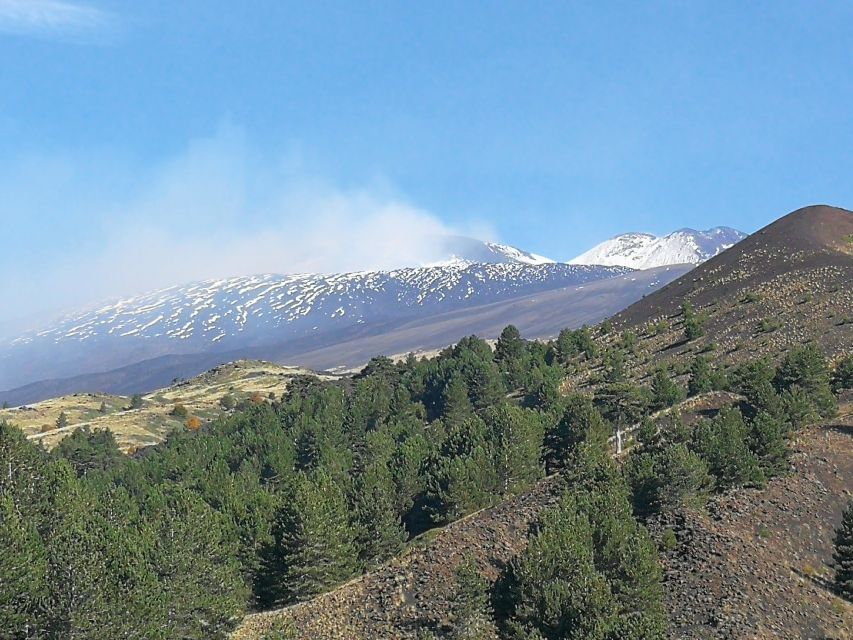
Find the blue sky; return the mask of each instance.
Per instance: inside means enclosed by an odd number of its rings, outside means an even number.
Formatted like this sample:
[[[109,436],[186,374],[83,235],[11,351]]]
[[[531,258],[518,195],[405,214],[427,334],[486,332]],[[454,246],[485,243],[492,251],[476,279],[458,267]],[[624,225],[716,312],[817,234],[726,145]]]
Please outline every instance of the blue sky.
[[[853,4],[846,2],[368,2],[205,1],[157,2],[0,0],[0,219],[6,240],[0,253],[0,294],[20,300],[20,315],[227,271],[365,267],[378,253],[392,262],[412,248],[401,238],[444,229],[484,235],[559,259],[569,259],[604,238],[630,229],[661,233],[685,226],[701,228],[724,223],[750,232],[795,208],[818,201],[853,207]],[[353,237],[368,246],[359,251],[346,243]],[[383,255],[380,243],[397,250]]]

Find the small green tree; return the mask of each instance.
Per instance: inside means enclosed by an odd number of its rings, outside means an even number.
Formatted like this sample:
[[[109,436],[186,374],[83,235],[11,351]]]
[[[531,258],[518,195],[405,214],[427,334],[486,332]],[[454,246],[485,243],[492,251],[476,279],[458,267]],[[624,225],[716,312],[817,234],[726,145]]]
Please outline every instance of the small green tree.
[[[469,558],[456,569],[456,592],[453,600],[452,615],[452,625],[449,635],[450,640],[490,640],[495,637],[495,629],[489,595],[489,584],[481,576],[474,561]]]
[[[705,320],[704,316],[697,314],[692,306],[689,302],[684,302],[681,307],[684,326],[684,333],[686,341],[692,341],[704,335],[704,328]]]
[[[57,428],[63,428],[68,426],[69,422],[67,416],[64,411],[61,411],[55,423]]]
[[[132,409],[138,409],[142,408],[144,404],[144,400],[142,394],[135,394],[131,396],[130,407]]]
[[[46,554],[42,540],[38,533],[35,522],[23,519],[16,508],[11,496],[0,494],[0,586],[0,635],[8,633],[10,637],[28,637],[27,629],[33,633],[38,633],[38,629],[32,627],[39,615],[39,603],[44,600],[47,593],[47,586],[45,582]]]
[[[353,481],[353,518],[360,563],[365,567],[373,567],[396,555],[402,548],[406,535],[399,516],[395,508],[394,485],[390,471],[385,464],[374,463]]]
[[[750,448],[758,458],[760,467],[767,478],[784,473],[788,467],[788,454],[786,437],[787,427],[778,417],[761,410],[750,423],[749,444]]]
[[[70,435],[62,440],[53,451],[54,456],[64,458],[73,466],[78,475],[83,476],[95,470],[104,471],[115,468],[126,460],[118,446],[113,433],[108,429],[100,429],[92,431],[86,426],[76,430]]]
[[[671,378],[665,368],[662,366],[656,369],[651,384],[652,397],[651,406],[652,409],[661,409],[672,406],[684,399],[684,391]]]
[[[443,455],[433,462],[429,473],[427,493],[433,506],[433,521],[438,522],[448,522],[495,503],[500,492],[501,484],[495,465],[495,455],[493,447],[486,439],[486,426],[478,417],[466,421],[452,430],[443,444]]]
[[[604,448],[612,430],[602,417],[590,398],[579,394],[571,395],[566,401],[563,414],[557,423],[547,431],[545,438],[545,454],[548,472],[563,468],[569,458],[582,443],[592,441]]]
[[[848,598],[853,597],[853,500],[851,500],[844,511],[841,524],[836,531],[834,556],[835,568],[835,583],[840,592]]]
[[[498,480],[500,495],[507,496],[527,488],[544,474],[541,463],[544,431],[539,415],[534,412],[506,404],[488,410],[485,417],[491,449],[494,453],[494,467]]]
[[[666,626],[660,570],[655,547],[645,530],[633,519],[624,487],[615,473],[592,491],[583,487],[566,493],[558,506],[545,514],[539,531],[530,541],[527,547],[512,563],[499,588],[501,607],[507,614],[507,637],[514,639],[575,640],[619,638],[663,640]]]
[[[712,419],[702,421],[694,428],[692,448],[707,462],[720,487],[727,488],[741,486],[760,486],[764,484],[765,478],[755,454],[750,450],[747,440],[748,429],[739,410],[735,409],[725,409]]]
[[[827,361],[823,353],[813,344],[791,348],[777,369],[773,382],[779,392],[790,391],[797,387],[801,388],[814,405],[821,417],[832,417],[836,410],[836,401],[830,386],[831,375]]]
[[[625,370],[624,365],[625,359],[623,350],[616,348],[607,351],[604,356],[604,378],[607,383],[615,383],[622,382],[625,378]]]
[[[711,391],[713,388],[713,384],[711,374],[711,369],[706,358],[698,354],[691,363],[690,376],[688,383],[688,395],[692,397],[704,393]]]
[[[831,384],[833,391],[837,394],[843,390],[853,388],[853,355],[848,355],[839,360],[834,367],[831,380]]]
[[[713,487],[715,481],[709,472],[707,463],[682,442],[663,442],[641,443],[632,450],[624,467],[624,474],[631,490],[633,507],[636,513],[643,516],[655,513],[666,512],[684,506],[698,507],[702,505]]]
[[[227,393],[221,397],[219,401],[221,408],[227,411],[230,411],[234,409],[237,403],[235,397],[231,393]]]
[[[180,419],[185,419],[189,416],[189,412],[187,408],[182,403],[176,403],[173,407],[170,413],[171,416],[176,417]]]
[[[467,386],[461,375],[454,375],[449,381],[445,387],[442,400],[442,417],[447,424],[454,424],[462,422],[473,414],[473,407],[470,401]]]

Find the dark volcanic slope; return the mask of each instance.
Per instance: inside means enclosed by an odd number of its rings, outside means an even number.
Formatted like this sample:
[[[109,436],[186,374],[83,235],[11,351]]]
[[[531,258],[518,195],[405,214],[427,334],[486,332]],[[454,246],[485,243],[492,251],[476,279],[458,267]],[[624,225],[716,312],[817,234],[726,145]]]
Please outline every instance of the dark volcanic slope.
[[[629,307],[613,318],[617,325],[639,328],[662,320],[673,325],[672,339],[680,329],[679,316],[681,303],[686,300],[708,317],[706,333],[712,336],[717,353],[734,360],[737,352],[757,354],[783,351],[791,345],[816,340],[831,356],[850,351],[853,340],[853,212],[826,206],[812,206],[793,212],[750,236],[733,247]],[[677,355],[676,349],[666,352],[668,356]]]
[[[696,307],[706,306],[743,289],[753,283],[765,282],[820,269],[847,270],[846,277],[848,283],[853,277],[849,270],[853,263],[853,211],[816,204],[793,212],[751,235],[734,246],[696,268],[687,276],[679,279],[627,308],[614,319],[630,325],[639,324],[659,315],[675,315],[684,299],[690,300]]]

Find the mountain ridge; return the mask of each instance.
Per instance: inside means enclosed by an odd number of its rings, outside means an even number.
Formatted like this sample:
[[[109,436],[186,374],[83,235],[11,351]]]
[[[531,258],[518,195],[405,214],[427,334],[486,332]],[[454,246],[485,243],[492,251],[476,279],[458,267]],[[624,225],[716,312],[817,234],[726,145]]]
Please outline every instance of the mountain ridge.
[[[698,264],[718,254],[747,236],[734,228],[719,226],[700,231],[684,227],[663,236],[639,232],[621,234],[608,239],[569,261],[568,264],[599,264],[611,266],[623,266],[638,269],[684,263]]]

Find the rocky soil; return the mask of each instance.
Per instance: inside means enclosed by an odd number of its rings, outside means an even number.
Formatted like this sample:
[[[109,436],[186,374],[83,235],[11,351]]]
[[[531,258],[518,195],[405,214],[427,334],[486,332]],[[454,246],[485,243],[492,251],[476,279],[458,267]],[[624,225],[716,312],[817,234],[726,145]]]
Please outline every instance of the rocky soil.
[[[665,571],[667,603],[672,623],[673,639],[730,639],[799,638],[846,640],[853,638],[853,604],[838,597],[831,588],[831,563],[834,528],[840,521],[842,509],[853,490],[853,427],[840,425],[808,430],[799,436],[793,447],[792,474],[772,481],[765,490],[743,490],[713,499],[704,513],[681,514],[670,523],[678,541],[676,549],[662,554]]]

